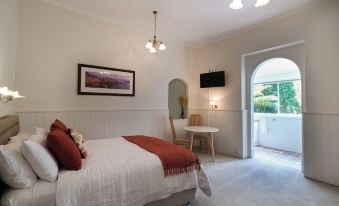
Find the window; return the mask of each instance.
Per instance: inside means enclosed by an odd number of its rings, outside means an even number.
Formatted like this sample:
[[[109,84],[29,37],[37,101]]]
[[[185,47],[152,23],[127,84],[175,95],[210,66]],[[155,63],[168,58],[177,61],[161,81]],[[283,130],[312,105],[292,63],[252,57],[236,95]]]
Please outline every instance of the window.
[[[254,84],[254,113],[273,113],[296,114],[301,114],[301,80],[295,80],[293,81],[285,81],[268,83],[264,83]]]

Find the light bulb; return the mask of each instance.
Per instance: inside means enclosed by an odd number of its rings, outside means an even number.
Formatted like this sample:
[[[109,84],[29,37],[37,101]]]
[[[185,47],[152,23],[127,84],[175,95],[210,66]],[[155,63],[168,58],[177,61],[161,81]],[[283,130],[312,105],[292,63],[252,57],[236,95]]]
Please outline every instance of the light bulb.
[[[266,5],[271,1],[269,0],[257,0],[256,5],[255,3],[255,7],[261,7]]]
[[[156,50],[153,46],[150,50],[151,53],[156,53]]]
[[[7,96],[9,93],[9,91],[7,87],[0,87],[0,95],[5,96]]]
[[[148,49],[151,49],[152,48],[152,44],[151,41],[152,40],[148,41],[145,47]]]
[[[243,7],[242,0],[233,0],[229,6],[231,8],[235,10],[241,9]]]
[[[165,47],[164,43],[161,42],[160,47],[159,45],[159,50],[162,51],[166,49],[166,45]]]

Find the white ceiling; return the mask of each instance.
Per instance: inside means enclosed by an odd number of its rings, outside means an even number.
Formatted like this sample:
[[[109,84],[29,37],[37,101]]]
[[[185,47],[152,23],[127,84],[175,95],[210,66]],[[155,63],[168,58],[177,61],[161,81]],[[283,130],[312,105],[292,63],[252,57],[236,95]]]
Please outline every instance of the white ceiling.
[[[270,4],[264,7],[258,8],[254,7],[256,0],[243,0],[244,8],[240,10],[233,10],[228,7],[231,0],[43,0],[43,1],[101,18],[138,30],[147,32],[151,34],[153,29],[153,16],[152,11],[155,9],[159,10],[158,21],[158,36],[197,48],[214,42],[225,37],[259,24],[263,23],[279,16],[308,7],[314,4],[322,2],[327,0],[271,0]]]

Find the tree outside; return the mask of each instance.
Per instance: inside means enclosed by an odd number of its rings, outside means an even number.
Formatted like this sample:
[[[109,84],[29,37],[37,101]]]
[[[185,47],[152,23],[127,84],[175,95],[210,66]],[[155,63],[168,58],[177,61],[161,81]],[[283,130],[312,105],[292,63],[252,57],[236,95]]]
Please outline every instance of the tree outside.
[[[254,88],[254,113],[276,113],[301,114],[301,97],[300,88],[301,86],[300,81],[290,81],[288,82],[271,83],[263,84],[256,84]]]

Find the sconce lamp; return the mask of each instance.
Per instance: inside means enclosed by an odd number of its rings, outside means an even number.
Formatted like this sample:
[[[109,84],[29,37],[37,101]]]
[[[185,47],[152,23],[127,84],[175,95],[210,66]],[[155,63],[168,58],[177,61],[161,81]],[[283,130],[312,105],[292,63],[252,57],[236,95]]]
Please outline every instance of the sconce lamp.
[[[14,91],[10,90],[6,87],[0,87],[0,100],[2,103],[6,103],[10,101],[13,101],[14,99],[21,98],[25,98],[25,97],[20,95],[18,91]]]
[[[218,107],[215,102],[216,101],[210,101],[210,105],[212,110],[214,110],[218,108]]]

